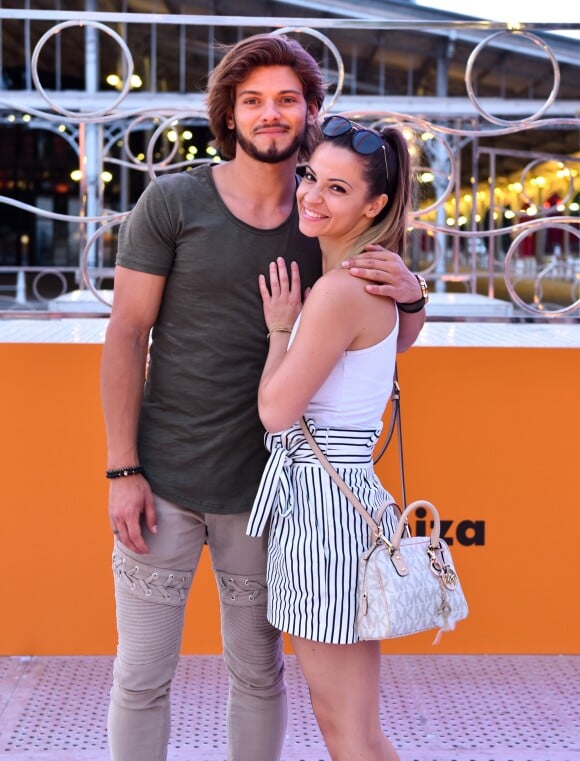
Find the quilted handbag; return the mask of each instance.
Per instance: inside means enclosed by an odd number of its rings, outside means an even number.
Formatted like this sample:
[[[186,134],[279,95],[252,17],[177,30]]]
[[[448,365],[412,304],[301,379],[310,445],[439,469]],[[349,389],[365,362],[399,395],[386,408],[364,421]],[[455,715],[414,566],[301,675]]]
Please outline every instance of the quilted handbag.
[[[440,629],[433,643],[439,642],[441,632],[453,630],[457,621],[464,619],[468,613],[467,603],[447,545],[440,537],[440,517],[433,504],[425,500],[414,501],[402,513],[393,536],[389,540],[384,536],[380,527],[381,517],[389,506],[385,504],[374,521],[356,496],[332,466],[311,434],[306,421],[302,418],[301,427],[306,439],[324,468],[371,528],[372,546],[360,557],[358,572],[357,634],[361,640],[388,639],[412,634],[431,629]],[[408,529],[407,516],[418,507],[428,508],[433,517],[433,527],[429,537],[402,536]]]
[[[437,629],[441,632],[455,629],[455,623],[468,615],[468,606],[447,544],[441,539],[439,514],[433,504],[424,500],[416,500],[403,511],[396,530],[390,540],[385,538],[376,524],[373,530],[374,543],[359,560],[358,587],[357,632],[361,640],[383,639],[404,636],[431,629]],[[407,516],[418,507],[428,508],[433,518],[433,528],[429,537],[403,537]]]

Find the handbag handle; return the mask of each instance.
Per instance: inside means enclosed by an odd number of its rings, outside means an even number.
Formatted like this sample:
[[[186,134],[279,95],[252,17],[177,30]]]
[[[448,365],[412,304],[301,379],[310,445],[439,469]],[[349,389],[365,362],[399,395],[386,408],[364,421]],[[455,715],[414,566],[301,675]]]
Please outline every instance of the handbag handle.
[[[398,551],[400,543],[407,524],[407,518],[409,514],[419,507],[427,508],[431,512],[433,519],[433,526],[430,535],[430,543],[433,548],[439,548],[440,532],[440,519],[438,511],[432,503],[426,500],[420,499],[413,502],[402,512],[396,529],[390,540],[391,545]]]

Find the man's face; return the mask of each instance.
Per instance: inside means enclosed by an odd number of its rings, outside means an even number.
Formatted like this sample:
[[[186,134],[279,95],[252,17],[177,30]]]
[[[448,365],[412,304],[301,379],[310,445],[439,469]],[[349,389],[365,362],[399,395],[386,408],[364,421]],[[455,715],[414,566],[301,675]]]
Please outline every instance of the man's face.
[[[303,141],[307,118],[314,119],[313,110],[308,108],[299,79],[290,67],[282,66],[265,66],[255,68],[245,81],[239,84],[236,90],[236,99],[233,113],[228,124],[229,128],[235,128],[238,148],[256,160],[266,163],[279,163],[295,157]]]

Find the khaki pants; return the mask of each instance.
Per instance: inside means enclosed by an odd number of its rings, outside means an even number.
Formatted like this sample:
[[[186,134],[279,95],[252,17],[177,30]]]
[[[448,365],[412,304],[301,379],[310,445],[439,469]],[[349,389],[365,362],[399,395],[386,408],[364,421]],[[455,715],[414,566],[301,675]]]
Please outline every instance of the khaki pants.
[[[267,538],[249,538],[245,533],[249,514],[221,516],[191,512],[156,496],[158,532],[145,537],[150,549],[149,555],[135,555],[117,541],[113,556],[117,610],[118,646],[108,720],[111,761],[166,761],[170,727],[169,691],[179,657],[186,600],[204,543],[208,542],[220,597],[223,654],[229,675],[228,728],[228,761],[278,761],[285,732],[287,711],[280,633],[266,621],[266,593],[265,574]],[[205,612],[199,611],[199,619],[203,623]]]

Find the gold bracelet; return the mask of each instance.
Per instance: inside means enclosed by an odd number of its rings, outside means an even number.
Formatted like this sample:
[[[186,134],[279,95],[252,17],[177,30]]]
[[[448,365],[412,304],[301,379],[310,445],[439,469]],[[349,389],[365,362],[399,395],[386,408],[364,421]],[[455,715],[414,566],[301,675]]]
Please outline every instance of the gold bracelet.
[[[273,327],[267,334],[267,340],[269,340],[272,334],[277,332],[291,334],[292,330],[288,328],[284,327]]]

